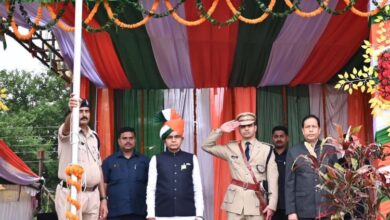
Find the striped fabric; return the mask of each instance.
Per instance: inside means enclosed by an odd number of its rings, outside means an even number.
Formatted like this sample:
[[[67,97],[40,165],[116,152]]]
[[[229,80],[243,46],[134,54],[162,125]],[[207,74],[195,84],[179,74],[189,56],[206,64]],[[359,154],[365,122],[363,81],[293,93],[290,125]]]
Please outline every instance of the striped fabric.
[[[245,86],[294,85],[313,83],[325,83],[341,70],[360,46],[363,39],[368,37],[368,20],[348,12],[339,16],[334,16],[324,13],[313,18],[303,18],[293,14],[283,18],[275,18],[271,17],[256,25],[250,25],[240,22],[236,22],[228,26],[219,28],[206,21],[200,26],[186,27],[176,22],[171,16],[155,19],[135,30],[123,29],[114,26],[106,33],[93,34],[84,32],[84,41],[82,65],[82,74],[90,80],[98,87],[106,87],[112,89],[138,88],[143,89],[236,87]],[[60,43],[60,47],[68,65],[72,67],[73,45],[73,34],[64,33],[61,29],[55,27],[54,32]],[[123,22],[133,23],[142,19],[143,15],[131,6],[126,6],[124,12],[118,15]],[[195,5],[189,2],[179,7],[178,14],[184,18],[192,20],[200,17]],[[261,14],[253,0],[246,0],[243,15],[247,17],[256,17]],[[230,17],[231,13],[226,4],[220,4],[213,15],[215,19],[222,21]],[[108,18],[102,5],[91,23],[94,27],[105,23]],[[73,24],[74,9],[71,3],[67,8],[62,20],[69,24]],[[33,20],[38,3],[23,3]],[[318,6],[316,2],[302,1],[302,10],[308,11]],[[368,8],[367,0],[356,2],[356,8],[363,10]],[[275,11],[283,11],[287,8],[282,1],[277,1]],[[344,8],[343,2],[331,1],[330,6],[334,8]],[[0,16],[6,17],[4,4],[0,4]],[[151,1],[143,0],[144,8],[151,8]],[[161,3],[157,13],[166,11],[165,5]],[[43,13],[44,22],[51,21],[47,12]],[[207,9],[211,5],[212,0],[203,0]],[[17,24],[27,26],[20,15]],[[110,1],[111,6],[114,10],[118,3]],[[240,1],[235,0],[234,4],[238,6]],[[16,9],[16,15],[21,12]],[[86,6],[83,11],[88,12]]]

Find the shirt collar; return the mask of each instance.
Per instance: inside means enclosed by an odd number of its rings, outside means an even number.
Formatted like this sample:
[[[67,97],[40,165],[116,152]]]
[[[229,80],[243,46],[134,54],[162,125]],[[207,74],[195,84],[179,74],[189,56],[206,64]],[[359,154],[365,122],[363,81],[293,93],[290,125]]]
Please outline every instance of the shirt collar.
[[[125,158],[122,151],[120,150],[116,152],[116,157],[119,157],[117,158],[121,157]],[[135,151],[133,151],[133,153],[131,157],[129,158],[137,157],[140,155]]]
[[[87,126],[87,132],[85,136],[88,137],[92,136],[93,134],[92,128],[91,130],[89,126]],[[79,133],[83,135],[85,134],[83,133],[81,128],[79,126]]]

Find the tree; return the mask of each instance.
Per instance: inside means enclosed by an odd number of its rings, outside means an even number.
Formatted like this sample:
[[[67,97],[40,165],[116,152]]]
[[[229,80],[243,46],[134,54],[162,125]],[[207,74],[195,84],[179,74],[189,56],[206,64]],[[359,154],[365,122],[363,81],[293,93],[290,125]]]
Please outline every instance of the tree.
[[[50,189],[54,189],[58,182],[57,173],[58,166],[57,153],[57,130],[59,126],[63,121],[67,110],[67,97],[69,97],[69,89],[64,81],[52,73],[43,73],[39,75],[23,71],[17,71],[7,72],[3,70],[0,73],[0,88],[8,88],[8,95],[6,101],[9,111],[0,111],[0,137],[10,146],[12,150],[18,154],[34,172],[38,173],[38,169],[37,150],[45,150],[44,172],[43,175],[47,181],[46,186]]]

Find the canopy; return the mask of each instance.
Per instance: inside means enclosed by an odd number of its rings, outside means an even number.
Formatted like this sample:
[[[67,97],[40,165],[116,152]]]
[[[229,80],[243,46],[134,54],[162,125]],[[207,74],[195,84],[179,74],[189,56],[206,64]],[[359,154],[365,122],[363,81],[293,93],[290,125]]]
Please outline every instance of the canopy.
[[[179,23],[170,16],[159,18],[154,18],[144,26],[136,29],[123,29],[113,25],[107,32],[91,33],[84,31],[83,35],[82,62],[82,74],[97,86],[115,89],[126,88],[143,88],[147,89],[168,88],[252,87],[260,87],[274,85],[295,85],[327,82],[344,67],[358,50],[363,40],[369,37],[368,17],[360,17],[348,11],[342,15],[334,16],[324,12],[315,17],[309,18],[301,17],[293,13],[286,17],[268,17],[264,22],[254,25],[234,21],[230,26],[218,27],[206,22],[198,26],[187,27]],[[66,62],[71,69],[73,65],[73,34],[54,26],[53,29]],[[27,15],[23,16],[17,3],[14,16],[17,24],[29,28],[25,20],[29,17],[34,20],[39,3],[23,3]],[[177,13],[188,20],[199,18],[199,12],[193,0],[186,2],[177,9]],[[123,22],[132,23],[142,20],[142,13],[127,4],[123,13],[119,13],[119,17]],[[250,18],[258,17],[262,12],[253,0],[243,1],[245,8],[243,15]],[[223,21],[233,15],[225,3],[220,3],[213,14],[213,18]],[[105,23],[108,19],[105,9],[101,6],[90,24],[93,28]],[[74,7],[69,3],[61,20],[73,26],[74,14]],[[301,1],[300,8],[304,11],[311,11],[318,7],[317,1]],[[340,9],[345,7],[344,1],[330,1],[329,7]],[[41,26],[48,23],[53,19],[45,9],[42,16]],[[288,10],[283,1],[278,1],[273,10],[277,12]],[[355,7],[367,11],[368,1],[356,1]],[[0,16],[8,17],[3,3],[0,7]],[[147,9],[151,8],[153,1],[140,1]],[[160,4],[157,13],[168,11],[164,4]],[[111,9],[115,12],[118,2],[110,2]],[[208,9],[212,0],[205,0],[204,5]],[[84,20],[89,13],[86,5],[84,11]],[[61,5],[53,5],[56,11],[60,11]]]
[[[0,139],[0,177],[12,183],[20,185],[29,185],[35,183],[39,181],[40,177],[36,174],[11,150],[4,141]]]

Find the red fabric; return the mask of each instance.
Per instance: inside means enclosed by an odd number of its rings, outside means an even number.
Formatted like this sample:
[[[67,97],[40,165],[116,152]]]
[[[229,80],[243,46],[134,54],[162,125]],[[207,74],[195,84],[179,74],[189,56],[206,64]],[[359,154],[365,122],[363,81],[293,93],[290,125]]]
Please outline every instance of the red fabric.
[[[236,88],[234,89],[220,88],[210,89],[210,115],[212,128],[216,128],[220,127],[222,123],[234,119],[236,115],[242,112],[256,112],[256,88]],[[227,219],[226,212],[220,208],[223,201],[224,195],[231,180],[230,172],[228,162],[227,162],[214,156],[214,219],[218,220]],[[221,138],[216,142],[219,144],[225,144],[232,140],[241,138],[237,130],[235,133],[223,134]]]
[[[80,98],[87,99],[89,99],[89,80],[83,76],[81,76],[80,87]]]
[[[14,167],[27,174],[34,177],[38,177],[38,175],[33,172],[24,162],[24,161],[17,156],[8,146],[1,138],[0,140],[0,157],[1,157]]]
[[[97,120],[96,122],[97,132],[99,136],[101,144],[100,151],[102,160],[114,152],[114,91],[110,89],[98,89],[97,99]]]
[[[110,37],[109,33],[105,32],[94,33],[90,33],[83,29],[83,38],[86,45],[96,67],[99,75],[102,80],[108,88],[115,89],[127,89],[132,87],[126,75],[118,58]],[[73,4],[68,4],[66,11],[62,17],[62,18],[67,24],[74,25],[74,16],[75,10]],[[83,9],[83,19],[85,19],[89,13],[88,8],[84,4]],[[92,19],[92,21],[88,24],[94,27],[100,27],[100,24],[96,20]],[[54,7],[58,10],[60,7]]]
[[[327,27],[305,63],[300,71],[290,83],[291,87],[302,84],[320,83],[324,83],[330,80],[351,58],[361,45],[362,41],[369,35],[368,20],[366,17],[360,17],[349,11],[342,15],[332,17]],[[362,1],[357,1],[355,7],[363,10],[367,10],[368,3],[367,0],[360,0]],[[345,3],[342,1],[338,2],[337,9],[345,8]]]
[[[370,107],[368,103],[370,98],[370,94],[363,94],[359,92],[355,92],[351,95],[348,95],[348,124],[354,127],[362,125],[362,127],[358,135],[357,135],[360,140],[362,144],[371,143],[373,142],[373,121]]]
[[[194,27],[187,27],[189,50],[192,73],[196,89],[197,88],[227,87],[229,80],[235,52],[236,47],[238,24],[240,22],[235,22],[228,26],[221,28],[217,28],[207,21],[202,24]],[[220,21],[224,21],[232,16],[232,14],[226,4],[220,1],[212,17]],[[196,7],[195,0],[188,0],[184,5],[185,9],[186,19],[191,21],[199,18],[199,12]],[[207,11],[211,4],[212,0],[203,0],[203,2]],[[239,3],[234,4],[239,6]],[[238,2],[237,0],[232,2]]]

